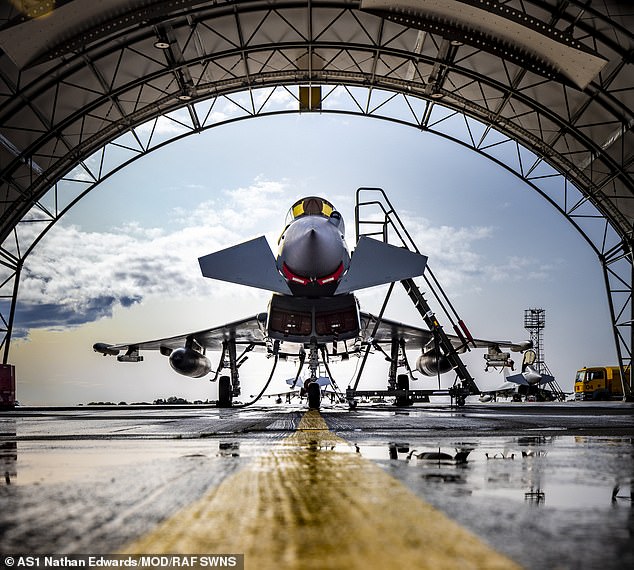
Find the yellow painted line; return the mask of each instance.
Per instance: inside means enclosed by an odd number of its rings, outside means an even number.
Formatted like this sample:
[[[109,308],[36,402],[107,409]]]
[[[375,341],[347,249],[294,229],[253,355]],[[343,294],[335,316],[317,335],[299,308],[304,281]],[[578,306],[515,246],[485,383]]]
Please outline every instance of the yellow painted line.
[[[371,461],[361,457],[349,443],[332,433],[319,413],[311,410],[302,417],[297,431],[199,499],[126,548],[125,553],[221,554],[226,553],[244,553],[246,569],[353,569],[384,568],[513,570],[520,567],[417,496]]]

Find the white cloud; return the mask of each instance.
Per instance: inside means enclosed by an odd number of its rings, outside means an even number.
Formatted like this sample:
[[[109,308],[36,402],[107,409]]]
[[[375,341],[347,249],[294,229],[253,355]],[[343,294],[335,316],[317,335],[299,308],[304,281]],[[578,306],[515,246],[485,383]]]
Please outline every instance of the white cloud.
[[[172,218],[176,228],[144,227],[137,223],[129,223],[107,232],[85,232],[74,226],[57,225],[27,260],[20,285],[18,327],[24,330],[33,327],[60,327],[77,325],[111,315],[116,306],[131,306],[146,298],[207,297],[227,285],[201,278],[196,258],[260,235],[266,235],[274,250],[287,208],[294,201],[293,190],[286,181],[273,181],[258,177],[250,186],[225,190],[191,210],[179,209]],[[513,281],[520,274],[523,278],[546,279],[549,267],[539,267],[535,259],[515,257],[499,261],[487,259],[478,249],[478,244],[493,238],[494,228],[477,226],[466,227],[434,226],[425,219],[406,216],[404,222],[422,252],[427,255],[439,281],[450,292],[460,294],[467,284],[470,291],[482,290],[488,280]]]
[[[507,281],[516,281],[529,279],[543,281],[549,278],[554,267],[552,264],[543,264],[536,258],[532,256],[526,257],[512,256],[507,258],[504,262],[498,265],[491,266],[488,268],[490,279],[498,282]]]
[[[462,295],[465,290],[474,291],[482,290],[489,282],[510,283],[521,280],[542,281],[549,279],[555,267],[552,263],[544,263],[534,256],[502,255],[496,258],[496,250],[492,245],[498,237],[496,233],[498,229],[490,226],[471,226],[455,227],[446,225],[434,226],[425,218],[415,218],[408,215],[403,216],[404,223],[422,253],[429,256],[429,264],[442,286],[455,295]]]
[[[219,196],[201,203],[193,211],[179,208],[174,211],[174,218],[175,222],[184,226],[217,226],[225,231],[227,238],[237,232],[244,235],[252,231],[256,231],[261,234],[275,229],[279,231],[283,222],[282,216],[286,213],[284,207],[280,208],[280,203],[285,204],[287,200],[288,188],[285,182],[270,181],[258,176],[251,186],[222,191]]]
[[[170,231],[161,227],[143,227],[136,223],[129,223],[107,232],[85,232],[74,226],[66,226],[61,223],[54,227],[27,260],[21,279],[17,327],[23,330],[33,327],[61,327],[80,324],[111,315],[114,307],[132,305],[147,297],[177,297],[208,296],[226,285],[201,278],[196,258],[267,232],[274,245],[283,223],[280,205],[288,202],[287,189],[284,183],[257,178],[250,187],[224,191],[220,197],[202,203],[193,211],[178,210],[176,218],[177,229]]]

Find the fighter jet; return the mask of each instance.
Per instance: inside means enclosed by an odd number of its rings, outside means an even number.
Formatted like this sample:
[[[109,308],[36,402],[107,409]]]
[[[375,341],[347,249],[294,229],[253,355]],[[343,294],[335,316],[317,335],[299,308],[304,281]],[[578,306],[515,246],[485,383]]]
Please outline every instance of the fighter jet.
[[[140,350],[156,350],[168,357],[171,367],[180,374],[195,378],[207,376],[213,370],[206,351],[222,351],[213,380],[219,380],[218,405],[227,408],[240,393],[239,368],[251,351],[262,351],[274,358],[273,368],[261,394],[266,390],[279,359],[299,361],[298,379],[305,363],[310,374],[304,386],[310,408],[319,408],[321,395],[318,373],[321,361],[327,368],[329,361],[358,355],[369,346],[379,349],[383,343],[401,348],[403,357],[407,348],[422,350],[415,368],[424,375],[433,376],[449,371],[451,367],[440,353],[431,331],[376,317],[360,310],[354,291],[413,278],[424,274],[427,256],[368,237],[360,237],[351,256],[346,245],[344,219],[328,200],[313,195],[297,201],[289,210],[284,229],[278,241],[278,254],[274,255],[264,236],[240,244],[199,258],[202,275],[208,278],[264,289],[273,292],[267,311],[218,327],[157,340],[120,344],[95,343],[93,347],[97,353],[116,356],[119,362],[141,362]],[[524,350],[527,346],[497,341],[481,341],[470,339],[475,347],[508,346],[515,350]],[[452,336],[452,343],[464,345],[464,339]],[[219,375],[224,368],[229,368],[229,375]]]
[[[518,385],[529,386],[541,386],[552,383],[555,380],[553,376],[548,374],[538,372],[533,366],[528,365],[521,374],[510,375],[505,378],[506,382],[511,382]]]
[[[528,397],[543,397],[549,391],[551,395],[548,397],[556,397],[563,396],[562,392],[553,376],[544,372],[540,372],[536,367],[537,355],[534,350],[527,350],[524,355],[521,371],[519,374],[509,375],[505,378],[507,384],[514,384],[517,389],[517,393]]]
[[[513,396],[517,398],[524,396],[528,397],[544,395],[544,390],[550,391],[553,395],[558,397],[562,393],[553,376],[544,372],[539,372],[536,367],[537,355],[534,350],[530,349],[525,351],[522,363],[521,372],[517,374],[510,375],[506,375],[503,384],[493,390],[483,392],[480,398],[480,402],[488,402],[494,400],[498,395],[507,396]],[[488,366],[494,366],[495,364],[491,355],[491,349],[486,357]],[[500,353],[501,357],[508,357],[508,354]]]

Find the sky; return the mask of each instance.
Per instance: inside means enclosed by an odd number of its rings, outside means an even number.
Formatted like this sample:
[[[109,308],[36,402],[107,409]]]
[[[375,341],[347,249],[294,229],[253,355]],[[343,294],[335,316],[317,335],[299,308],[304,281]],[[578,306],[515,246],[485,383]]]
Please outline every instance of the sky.
[[[216,399],[217,387],[206,379],[192,379],[173,373],[165,357],[147,352],[143,364],[124,364],[92,352],[93,342],[121,343],[148,340],[204,329],[265,311],[270,293],[206,279],[199,274],[198,257],[264,234],[274,250],[288,209],[301,196],[322,195],[344,214],[350,248],[354,248],[354,199],[358,187],[383,187],[446,292],[475,337],[521,341],[530,337],[523,327],[524,309],[536,307],[546,309],[545,362],[564,390],[571,390],[575,372],[581,366],[616,363],[603,276],[597,257],[571,224],[524,182],[491,161],[448,140],[409,127],[374,119],[340,115],[294,114],[241,121],[189,136],[146,155],[101,183],[56,224],[27,259],[21,281],[16,337],[11,346],[10,362],[16,366],[18,401],[32,405],[56,405],[106,401],[150,401],[175,395],[193,400]],[[258,391],[269,374],[270,360],[255,355],[241,369],[244,399]],[[481,388],[494,388],[504,382],[500,372],[484,372],[483,351],[472,351],[464,360]],[[385,316],[422,327],[422,320],[402,291],[396,289]],[[377,354],[369,362],[362,387],[383,387],[387,376],[387,363]],[[386,289],[379,287],[358,293],[362,309],[378,313]],[[339,387],[347,386],[357,361],[332,367]],[[283,389],[295,370],[289,363],[278,370],[271,389]],[[418,380],[412,388],[435,388],[436,378]],[[217,366],[219,354],[211,354],[212,366]],[[445,374],[443,386],[454,380]]]

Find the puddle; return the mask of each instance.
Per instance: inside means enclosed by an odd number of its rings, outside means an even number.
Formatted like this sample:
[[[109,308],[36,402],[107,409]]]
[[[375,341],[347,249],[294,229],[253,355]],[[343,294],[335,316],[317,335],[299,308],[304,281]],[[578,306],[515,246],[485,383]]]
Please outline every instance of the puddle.
[[[475,499],[498,502],[509,501],[531,508],[537,505],[541,508],[572,509],[630,507],[634,484],[634,449],[631,438],[600,438],[547,435],[541,436],[526,435],[521,437],[503,438],[479,438],[472,441],[458,441],[451,439],[420,439],[387,442],[359,441],[354,443],[355,450],[364,457],[380,463],[398,477],[399,473],[422,494],[451,494],[456,491],[462,495],[467,492]]]
[[[124,442],[104,440],[84,445],[75,441],[67,442],[6,442],[0,449],[0,469],[4,479],[0,484],[9,485],[47,485],[85,479],[115,477],[120,469],[158,461],[168,461],[182,459],[195,461],[204,459],[248,457],[259,454],[261,447],[252,442],[240,442],[233,439],[203,440],[133,440]]]

